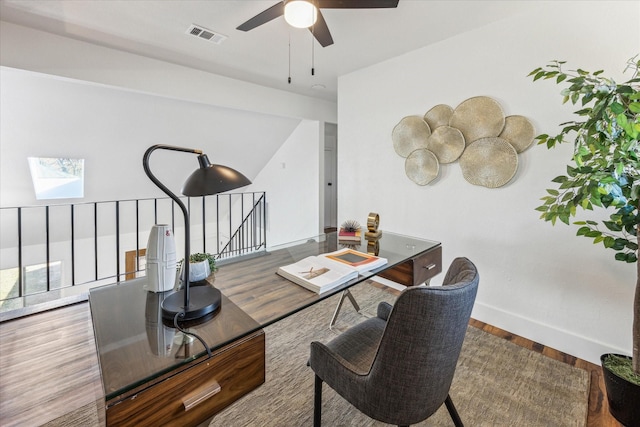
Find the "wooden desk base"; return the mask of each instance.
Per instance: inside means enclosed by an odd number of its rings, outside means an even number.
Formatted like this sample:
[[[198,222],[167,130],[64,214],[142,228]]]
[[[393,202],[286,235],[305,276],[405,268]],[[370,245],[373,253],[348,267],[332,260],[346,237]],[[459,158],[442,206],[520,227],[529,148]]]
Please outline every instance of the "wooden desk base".
[[[106,416],[108,426],[133,426],[154,425],[197,426],[265,382],[265,338],[263,330],[252,335],[227,346],[214,353],[211,358],[202,357],[186,368],[170,376],[161,378],[154,384],[123,399],[117,398],[107,401]]]
[[[439,246],[431,250],[416,256],[392,268],[380,273],[379,276],[388,279],[406,286],[415,286],[420,285],[426,282],[442,271],[442,247]]]

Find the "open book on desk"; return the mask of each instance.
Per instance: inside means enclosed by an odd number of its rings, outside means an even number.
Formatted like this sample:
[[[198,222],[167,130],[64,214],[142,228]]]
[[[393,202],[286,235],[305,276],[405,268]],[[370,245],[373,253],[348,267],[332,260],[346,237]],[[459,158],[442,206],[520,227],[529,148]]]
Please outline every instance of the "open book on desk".
[[[343,249],[335,252],[305,258],[295,263],[279,267],[276,273],[295,283],[319,294],[327,291],[348,281],[358,277],[359,273],[377,268],[387,263],[387,259],[348,249]]]

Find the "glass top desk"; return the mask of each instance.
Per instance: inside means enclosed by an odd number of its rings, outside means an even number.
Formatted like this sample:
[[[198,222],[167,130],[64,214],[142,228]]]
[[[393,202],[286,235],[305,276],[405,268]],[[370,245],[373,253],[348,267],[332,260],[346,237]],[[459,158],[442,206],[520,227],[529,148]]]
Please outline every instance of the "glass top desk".
[[[441,243],[384,232],[376,244],[368,247],[366,241],[350,246],[359,251],[374,253],[389,260],[386,265],[374,270],[362,273],[356,278],[319,295],[275,274],[278,267],[296,262],[308,256],[334,251],[343,246],[335,232],[269,249],[261,255],[230,263],[222,262],[219,269],[208,281],[222,292],[222,305],[211,317],[183,326],[201,337],[214,354],[210,359],[203,345],[178,331],[171,325],[163,323],[160,304],[170,292],[156,293],[145,291],[145,277],[92,289],[89,298],[106,400],[108,425],[122,425],[153,421],[155,415],[160,422],[176,415],[182,425],[197,425],[264,382],[264,336],[262,328],[377,275],[408,285],[422,284],[441,271]]]

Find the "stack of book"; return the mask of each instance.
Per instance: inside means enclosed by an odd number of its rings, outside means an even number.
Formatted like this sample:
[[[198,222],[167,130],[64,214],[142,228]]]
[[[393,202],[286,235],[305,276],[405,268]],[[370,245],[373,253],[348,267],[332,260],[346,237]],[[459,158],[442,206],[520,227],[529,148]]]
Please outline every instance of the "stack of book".
[[[387,264],[387,259],[346,248],[330,253],[305,258],[295,263],[279,267],[276,273],[291,281],[310,290],[320,294],[358,277],[359,273],[372,270]]]
[[[343,228],[340,228],[338,233],[338,237],[339,241],[343,242],[356,242],[360,243],[361,241],[361,231],[360,229],[353,231],[348,231]]]

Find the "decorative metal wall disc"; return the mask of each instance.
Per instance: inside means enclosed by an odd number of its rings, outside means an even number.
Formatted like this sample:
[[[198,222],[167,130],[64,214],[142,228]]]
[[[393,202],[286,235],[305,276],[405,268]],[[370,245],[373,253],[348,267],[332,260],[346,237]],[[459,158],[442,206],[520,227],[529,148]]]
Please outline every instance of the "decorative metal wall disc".
[[[471,145],[477,139],[489,137],[497,137],[501,132],[505,123],[505,117],[502,109],[499,103],[491,98],[484,96],[478,96],[466,100],[459,104],[454,110],[450,120],[449,125],[458,129],[462,132],[467,146]]]
[[[471,145],[466,148],[459,161],[464,178],[469,182],[475,185],[484,186],[490,188],[496,188],[504,185],[511,180],[517,171],[518,163],[517,153],[514,147],[507,141],[501,138],[495,137],[491,138],[484,138],[474,141]]]
[[[425,185],[434,180],[438,176],[439,170],[439,164],[437,158],[434,153],[426,149],[418,149],[410,153],[405,162],[405,171],[407,176],[418,185]]]
[[[412,152],[417,149],[426,148],[427,140],[431,134],[431,130],[428,124],[419,116],[407,116],[402,119],[394,128],[392,132],[392,137],[394,148],[397,154],[406,158]]]
[[[451,117],[453,113],[453,108],[448,105],[443,104],[439,104],[430,109],[424,116],[424,119],[433,131],[439,126],[448,125]]]
[[[441,126],[436,128],[428,139],[426,148],[434,153],[441,164],[451,163],[457,160],[463,152],[465,148],[465,140],[460,130],[449,126]]]
[[[505,125],[499,137],[505,139],[515,148],[518,153],[520,153],[527,149],[532,143],[535,137],[535,130],[533,125],[526,117],[518,115],[514,115],[510,116],[507,116],[505,120]]]

